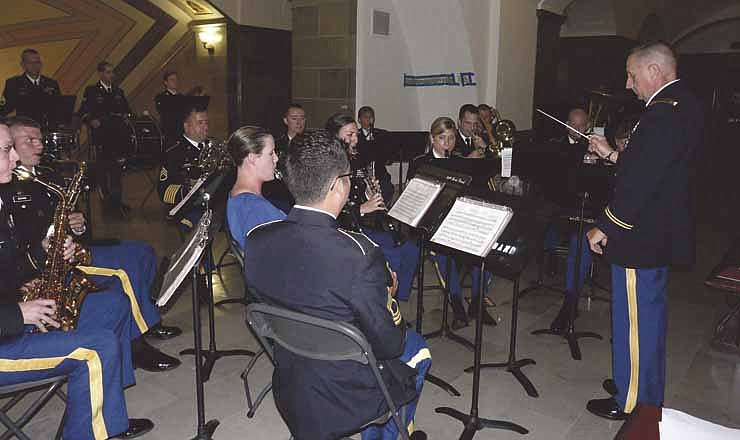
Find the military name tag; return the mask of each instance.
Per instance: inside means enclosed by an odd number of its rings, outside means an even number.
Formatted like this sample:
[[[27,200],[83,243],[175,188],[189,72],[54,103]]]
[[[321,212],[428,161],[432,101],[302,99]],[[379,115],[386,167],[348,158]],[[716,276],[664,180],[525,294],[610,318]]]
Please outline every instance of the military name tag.
[[[17,204],[24,203],[28,203],[32,201],[32,197],[30,195],[24,194],[15,194],[12,199],[13,203]]]

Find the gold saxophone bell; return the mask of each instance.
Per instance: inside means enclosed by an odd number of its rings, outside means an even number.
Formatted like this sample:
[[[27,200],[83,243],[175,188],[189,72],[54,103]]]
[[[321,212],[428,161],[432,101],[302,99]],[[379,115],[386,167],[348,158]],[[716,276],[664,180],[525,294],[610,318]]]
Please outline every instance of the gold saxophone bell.
[[[493,138],[488,148],[489,151],[495,155],[499,156],[504,148],[510,148],[514,146],[516,129],[515,124],[510,120],[500,120],[494,124],[492,130]]]

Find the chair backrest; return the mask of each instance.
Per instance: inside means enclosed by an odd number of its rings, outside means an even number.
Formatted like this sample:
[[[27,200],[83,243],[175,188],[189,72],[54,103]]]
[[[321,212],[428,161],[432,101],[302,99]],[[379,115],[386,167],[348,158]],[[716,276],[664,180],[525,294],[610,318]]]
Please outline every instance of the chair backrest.
[[[356,327],[344,322],[326,320],[263,303],[248,304],[247,311],[247,322],[257,335],[268,354],[272,357],[274,343],[293,353],[306,358],[327,361],[335,361],[350,360],[365,364],[371,363],[375,365],[375,359],[369,344],[363,334]]]

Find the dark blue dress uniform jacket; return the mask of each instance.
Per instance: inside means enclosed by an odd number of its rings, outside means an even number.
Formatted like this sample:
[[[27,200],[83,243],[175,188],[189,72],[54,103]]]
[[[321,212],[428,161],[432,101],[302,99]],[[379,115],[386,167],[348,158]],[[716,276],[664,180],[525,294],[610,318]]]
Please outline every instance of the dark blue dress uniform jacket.
[[[358,327],[369,341],[377,358],[382,361],[382,373],[395,402],[402,405],[416,397],[414,382],[415,371],[397,359],[404,350],[405,327],[396,303],[388,297],[386,264],[381,249],[363,235],[339,230],[334,218],[325,213],[312,211],[296,206],[285,220],[258,227],[249,234],[249,251],[245,256],[245,275],[249,289],[260,300],[325,319],[348,322]],[[278,346],[275,350],[276,369],[273,376],[275,398],[279,411],[297,440],[313,440],[334,439],[360,427],[388,410],[370,369],[353,361],[323,362],[308,360],[289,353]]]
[[[33,119],[40,124],[44,124],[47,115],[44,101],[47,96],[55,96],[60,94],[60,88],[57,81],[40,74],[38,86],[34,85],[24,73],[10,78],[6,82],[2,98],[0,101],[0,116],[4,116],[16,110],[16,116],[24,116]]]
[[[611,263],[630,268],[649,268],[673,265],[681,267],[691,266],[695,260],[695,215],[693,183],[693,165],[696,150],[702,141],[703,116],[699,102],[681,80],[668,86],[659,93],[645,110],[638,124],[631,134],[626,151],[620,154],[613,198],[597,221],[597,225],[608,237],[605,255]]]

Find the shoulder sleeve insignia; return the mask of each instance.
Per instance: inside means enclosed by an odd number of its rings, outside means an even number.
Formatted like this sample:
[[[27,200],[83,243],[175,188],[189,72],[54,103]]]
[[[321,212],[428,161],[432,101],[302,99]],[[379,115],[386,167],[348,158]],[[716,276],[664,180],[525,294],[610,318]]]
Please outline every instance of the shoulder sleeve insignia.
[[[168,178],[168,172],[166,168],[162,167],[160,171],[159,177],[160,181],[166,181]]]

